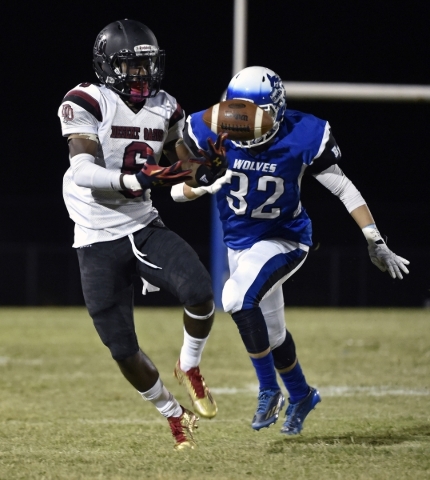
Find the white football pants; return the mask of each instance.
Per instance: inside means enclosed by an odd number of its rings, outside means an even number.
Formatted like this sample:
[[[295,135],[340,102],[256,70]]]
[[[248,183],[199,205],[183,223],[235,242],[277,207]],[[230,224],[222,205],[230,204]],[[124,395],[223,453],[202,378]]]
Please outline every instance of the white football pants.
[[[225,283],[222,294],[223,311],[231,313],[260,306],[267,325],[271,350],[282,344],[286,335],[284,313],[284,302],[282,284],[302,266],[307,256],[309,246],[277,238],[258,242],[248,249],[242,250],[234,250],[228,249],[228,258],[230,277]]]

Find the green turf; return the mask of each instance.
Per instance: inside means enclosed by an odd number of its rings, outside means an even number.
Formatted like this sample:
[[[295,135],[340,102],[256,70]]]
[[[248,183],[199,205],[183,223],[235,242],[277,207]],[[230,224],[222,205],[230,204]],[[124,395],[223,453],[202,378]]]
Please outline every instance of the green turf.
[[[100,342],[84,308],[2,308],[0,312],[0,480],[19,479],[122,479],[426,479],[430,478],[430,310],[388,309],[372,310],[286,309],[287,322],[294,335],[300,360],[309,383],[320,389],[324,401],[308,416],[302,436],[288,438],[278,433],[281,423],[255,433],[249,426],[256,404],[256,380],[236,329],[229,316],[219,312],[203,358],[202,371],[217,400],[219,412],[214,420],[201,420],[197,434],[198,450],[176,453],[167,423],[150,404],[143,401],[121,376],[107,349]],[[165,384],[186,407],[190,402],[171,374],[182,342],[181,309],[139,308],[136,312],[136,323],[141,346],[158,366]]]

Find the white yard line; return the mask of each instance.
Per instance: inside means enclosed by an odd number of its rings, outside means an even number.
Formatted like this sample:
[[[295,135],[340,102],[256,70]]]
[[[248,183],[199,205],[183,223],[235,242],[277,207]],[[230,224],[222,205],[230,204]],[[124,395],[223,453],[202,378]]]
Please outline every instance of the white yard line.
[[[0,366],[5,366],[10,364],[27,365],[31,366],[32,365],[40,365],[43,363],[41,358],[35,359],[13,359],[9,357],[6,357],[0,356]]]
[[[430,388],[411,389],[398,387],[382,386],[369,386],[365,387],[357,386],[327,386],[325,387],[317,387],[323,397],[338,397],[355,396],[359,395],[364,396],[375,396],[398,395],[421,396],[426,396],[430,395]],[[217,395],[227,395],[246,394],[255,395],[258,391],[258,384],[250,384],[244,388],[215,388],[211,387],[212,392]]]
[[[317,387],[323,397],[369,396],[430,396],[430,388],[407,388],[395,386],[333,386],[327,386]],[[217,388],[211,387],[211,391],[217,395],[251,395],[255,396],[258,392],[258,384],[249,384],[241,388],[221,387]],[[42,359],[13,359],[9,357],[0,356],[0,366],[5,366],[12,363],[31,366],[36,365],[40,365],[43,363]],[[42,380],[51,380],[61,378],[62,374],[53,374],[40,372],[38,378]],[[76,371],[67,375],[69,379],[89,377],[94,376],[87,372]],[[105,377],[110,377],[110,373],[99,373],[96,378]]]

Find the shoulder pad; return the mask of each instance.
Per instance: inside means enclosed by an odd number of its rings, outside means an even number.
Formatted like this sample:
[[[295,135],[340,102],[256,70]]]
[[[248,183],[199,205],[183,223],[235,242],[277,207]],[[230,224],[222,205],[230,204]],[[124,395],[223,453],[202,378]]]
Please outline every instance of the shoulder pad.
[[[81,83],[73,89],[68,92],[64,98],[62,103],[67,102],[72,102],[78,105],[87,111],[91,114],[100,122],[104,119],[103,118],[99,102],[101,97],[101,93],[98,86],[90,83]]]

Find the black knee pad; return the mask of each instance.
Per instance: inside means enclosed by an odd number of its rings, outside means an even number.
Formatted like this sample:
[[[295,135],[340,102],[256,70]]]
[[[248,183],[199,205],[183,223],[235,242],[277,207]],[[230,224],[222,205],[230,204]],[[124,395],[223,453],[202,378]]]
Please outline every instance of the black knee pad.
[[[105,346],[109,348],[112,358],[117,361],[121,361],[126,359],[131,356],[135,355],[139,349],[138,343],[135,335],[130,333],[125,335],[112,337],[101,337],[102,341]]]
[[[112,358],[117,361],[122,361],[136,354],[139,350],[137,342],[133,337],[129,339],[121,339],[126,341],[121,342],[117,340],[104,344],[109,348]]]
[[[258,354],[264,351],[270,347],[267,326],[263,315],[260,308],[256,306],[256,308],[239,311],[231,315],[236,324],[245,346],[248,353]]]
[[[104,345],[109,348],[112,358],[117,361],[125,360],[127,358],[135,354],[139,349],[137,338],[134,329],[132,325],[125,325],[124,322],[116,322],[114,318],[102,315],[95,315],[93,318],[94,325]]]
[[[188,307],[203,304],[209,301],[213,300],[212,283],[209,276],[205,270],[201,269],[200,275],[195,277],[193,281],[184,283],[179,291],[177,295],[179,299],[182,303]]]
[[[274,358],[274,364],[276,369],[281,370],[289,367],[293,364],[296,359],[296,350],[294,341],[290,332],[286,329],[286,337],[283,343],[278,347],[272,350],[273,360]]]

